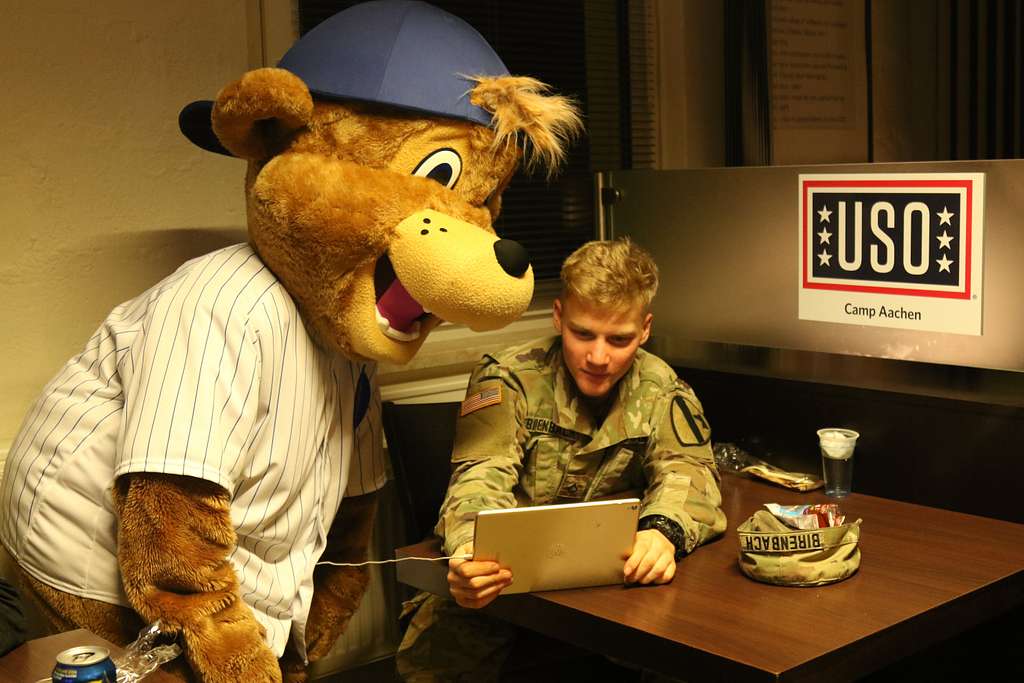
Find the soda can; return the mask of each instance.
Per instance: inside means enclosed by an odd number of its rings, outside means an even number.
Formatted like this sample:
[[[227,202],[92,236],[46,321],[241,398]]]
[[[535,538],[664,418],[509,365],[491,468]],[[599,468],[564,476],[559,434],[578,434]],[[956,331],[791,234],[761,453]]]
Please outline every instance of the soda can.
[[[56,658],[56,664],[52,673],[52,683],[116,683],[117,679],[115,666],[109,655],[109,650],[103,647],[95,646],[79,646],[60,652]]]

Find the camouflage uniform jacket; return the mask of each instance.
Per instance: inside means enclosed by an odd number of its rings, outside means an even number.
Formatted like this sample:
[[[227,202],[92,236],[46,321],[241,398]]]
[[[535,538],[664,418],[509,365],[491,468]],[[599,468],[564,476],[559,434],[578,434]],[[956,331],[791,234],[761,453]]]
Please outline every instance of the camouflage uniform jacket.
[[[725,531],[726,525],[710,441],[710,431],[695,393],[661,359],[641,349],[617,387],[618,392],[603,422],[595,423],[564,364],[560,337],[514,347],[493,355],[485,355],[472,374],[457,427],[452,459],[453,472],[435,532],[444,539],[448,554],[472,539],[475,516],[480,510],[585,501],[631,490],[643,491],[641,517],[660,514],[679,524],[685,534],[685,553]]]

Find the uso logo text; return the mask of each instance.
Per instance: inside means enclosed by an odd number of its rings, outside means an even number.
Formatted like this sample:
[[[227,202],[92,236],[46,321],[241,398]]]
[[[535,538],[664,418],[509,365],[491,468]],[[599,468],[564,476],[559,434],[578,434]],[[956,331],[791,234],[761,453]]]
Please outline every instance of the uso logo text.
[[[924,180],[865,179],[861,180],[809,180],[801,180],[802,276],[803,288],[889,293],[920,296],[967,299],[971,296],[972,203],[973,183],[970,179]]]

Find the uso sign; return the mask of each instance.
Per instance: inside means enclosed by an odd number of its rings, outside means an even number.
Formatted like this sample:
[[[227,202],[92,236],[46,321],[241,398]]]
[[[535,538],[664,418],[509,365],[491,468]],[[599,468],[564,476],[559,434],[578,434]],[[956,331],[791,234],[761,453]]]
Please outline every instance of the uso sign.
[[[984,173],[930,174],[803,174],[799,176],[799,197],[800,319],[981,335],[981,306]]]

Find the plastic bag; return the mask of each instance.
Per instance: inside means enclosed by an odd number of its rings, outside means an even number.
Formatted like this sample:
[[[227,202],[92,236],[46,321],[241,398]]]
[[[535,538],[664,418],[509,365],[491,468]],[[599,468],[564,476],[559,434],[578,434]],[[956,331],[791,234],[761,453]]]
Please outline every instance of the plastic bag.
[[[744,467],[763,462],[762,460],[755,458],[746,451],[735,444],[726,442],[727,443],[714,443],[713,450],[714,457],[719,470],[733,472],[737,473],[742,471]]]
[[[136,640],[129,644],[121,655],[114,657],[118,683],[136,683],[162,665],[178,656],[182,650],[176,642],[176,635],[162,632],[159,620],[141,630]]]
[[[822,487],[824,482],[819,478],[805,473],[789,472],[751,455],[747,451],[732,443],[716,443],[713,449],[716,464],[720,470],[746,474],[791,489],[799,491],[809,491]]]

